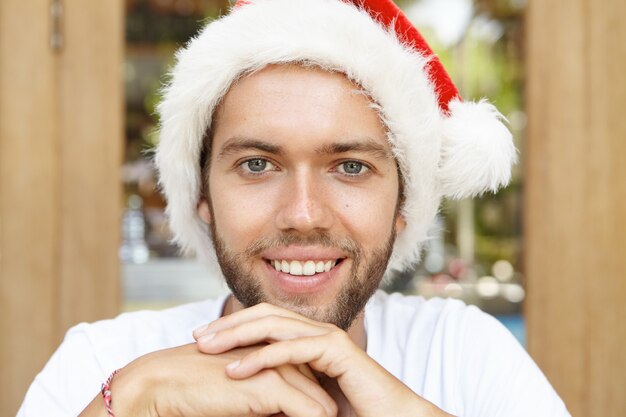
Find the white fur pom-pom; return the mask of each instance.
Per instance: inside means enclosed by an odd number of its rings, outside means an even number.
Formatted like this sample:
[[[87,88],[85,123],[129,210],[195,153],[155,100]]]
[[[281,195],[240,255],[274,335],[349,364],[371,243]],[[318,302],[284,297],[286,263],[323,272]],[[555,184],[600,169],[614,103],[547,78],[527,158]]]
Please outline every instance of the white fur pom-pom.
[[[517,152],[510,132],[504,124],[505,119],[496,108],[485,100],[476,103],[454,100],[449,104],[450,114],[444,121],[440,164],[438,178],[442,193],[445,197],[457,199],[475,196],[488,191],[496,192],[499,188],[507,185],[511,178],[511,166],[517,162]]]

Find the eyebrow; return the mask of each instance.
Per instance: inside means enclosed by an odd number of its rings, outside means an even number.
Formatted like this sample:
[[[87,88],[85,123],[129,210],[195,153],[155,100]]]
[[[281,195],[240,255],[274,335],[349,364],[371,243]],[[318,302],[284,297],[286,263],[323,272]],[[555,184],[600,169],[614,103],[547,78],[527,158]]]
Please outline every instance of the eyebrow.
[[[393,154],[389,148],[370,138],[366,138],[363,140],[359,140],[344,142],[336,142],[323,145],[316,149],[315,152],[320,155],[331,155],[352,152],[365,153],[381,159],[393,159]],[[239,152],[252,149],[272,154],[279,155],[283,154],[283,149],[280,145],[275,145],[259,139],[235,136],[227,140],[218,155],[217,160]]]
[[[246,150],[254,149],[272,154],[278,155],[282,154],[282,149],[279,145],[274,145],[264,141],[256,139],[243,137],[233,137],[228,139],[218,155],[217,160],[233,154]]]
[[[341,154],[341,153],[354,152],[369,154],[380,159],[389,159],[393,158],[393,154],[389,148],[377,142],[370,138],[364,140],[345,142],[338,142],[324,145],[317,149],[316,153],[324,155]]]

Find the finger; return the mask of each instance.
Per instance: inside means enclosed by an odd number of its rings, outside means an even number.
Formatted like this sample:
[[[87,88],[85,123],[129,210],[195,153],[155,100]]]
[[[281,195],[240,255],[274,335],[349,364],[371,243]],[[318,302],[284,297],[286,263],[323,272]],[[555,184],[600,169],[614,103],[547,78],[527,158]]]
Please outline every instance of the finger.
[[[299,372],[312,381],[317,383],[318,381],[311,368],[306,364],[298,364],[300,365],[295,365]]]
[[[296,368],[290,365],[291,366],[282,366],[276,369],[286,382],[301,392],[307,395],[324,407],[327,415],[337,415],[338,407],[333,399],[319,384],[315,378],[311,379],[304,375]]]
[[[296,338],[321,335],[330,332],[331,328],[314,324],[307,323],[297,319],[270,315],[237,325],[233,327],[214,333],[199,337],[197,342],[198,348],[201,352],[213,354],[221,353],[232,349],[236,347],[248,346],[264,342],[272,342],[288,340]]]
[[[286,394],[279,399],[279,409],[290,417],[336,417],[336,412],[332,413],[326,410],[324,406],[292,386],[291,389],[286,389]],[[334,408],[336,410],[336,404]]]
[[[345,337],[338,333],[319,336],[307,337],[273,343],[246,355],[238,361],[232,363],[227,366],[227,375],[234,379],[241,379],[246,378],[264,369],[274,368],[286,364],[294,365],[307,363],[310,367],[331,377],[336,378],[344,374],[351,367],[358,366],[354,362],[359,360],[364,352],[341,340]]]
[[[302,391],[298,389],[285,380],[276,370],[270,370],[259,374],[259,379],[250,382],[254,385],[254,390],[249,397],[249,405],[251,413],[263,415],[282,412],[290,417],[308,417],[312,416],[327,417],[334,417],[337,415],[328,413],[326,407]],[[332,411],[331,407],[328,411]]]
[[[194,330],[193,335],[196,340],[200,337],[207,334],[213,333],[244,323],[263,317],[271,315],[296,319],[310,323],[319,323],[315,321],[289,310],[266,303],[259,304],[242,310],[220,318],[206,325]]]

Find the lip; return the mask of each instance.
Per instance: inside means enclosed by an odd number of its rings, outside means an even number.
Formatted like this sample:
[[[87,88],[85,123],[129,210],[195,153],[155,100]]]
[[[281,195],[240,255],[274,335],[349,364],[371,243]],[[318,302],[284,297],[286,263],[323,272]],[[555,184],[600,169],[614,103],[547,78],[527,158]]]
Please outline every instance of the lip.
[[[296,276],[277,271],[267,260],[264,263],[273,282],[274,286],[278,288],[282,292],[288,294],[309,294],[322,292],[330,286],[341,269],[344,265],[345,261],[340,262],[329,271],[320,273],[310,276]],[[307,259],[315,260],[310,258]]]

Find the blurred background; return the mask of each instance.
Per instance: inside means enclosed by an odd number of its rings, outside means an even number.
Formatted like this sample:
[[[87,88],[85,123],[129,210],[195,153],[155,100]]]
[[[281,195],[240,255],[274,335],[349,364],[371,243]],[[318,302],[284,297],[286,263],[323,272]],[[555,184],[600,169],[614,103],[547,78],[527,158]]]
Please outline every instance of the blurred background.
[[[532,354],[574,416],[626,416],[626,349],[626,226],[622,219],[626,214],[626,122],[618,110],[626,98],[626,31],[620,21],[626,17],[626,2],[616,0],[594,3],[584,0],[542,2],[529,0],[397,0],[439,56],[467,101],[488,97],[507,118],[521,156],[508,189],[475,200],[445,201],[439,219],[439,232],[426,248],[421,266],[398,277],[385,290],[432,297],[454,297],[476,305],[500,319]],[[171,243],[151,157],[158,140],[156,104],[177,50],[208,22],[229,10],[229,0],[112,0],[105,2],[82,2],[75,0],[3,0],[0,4],[0,294],[0,415],[14,415],[30,382],[72,325],[142,308],[161,308],[223,294],[228,288],[194,259],[181,257]]]

